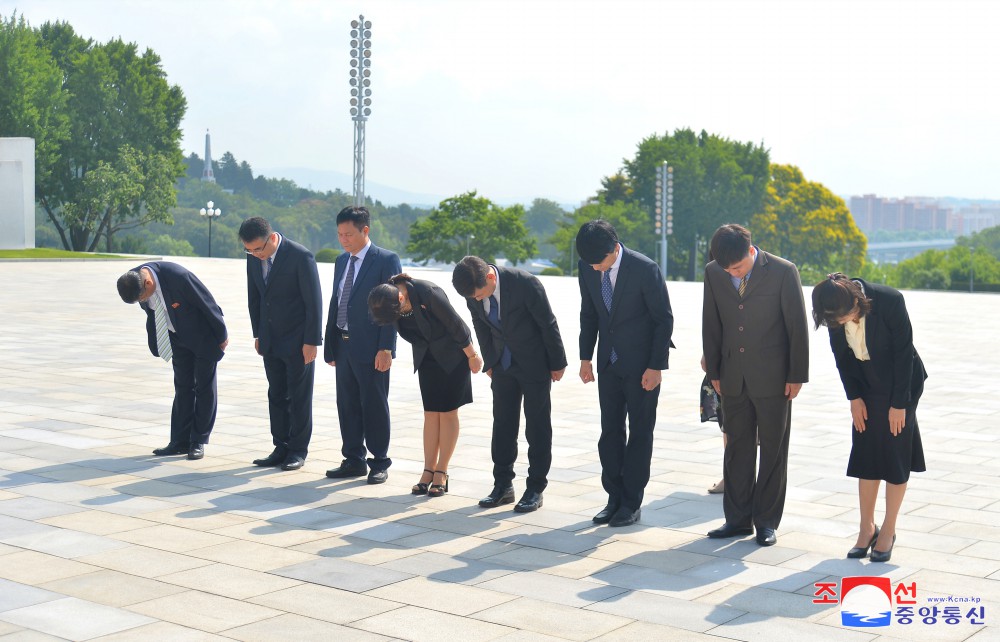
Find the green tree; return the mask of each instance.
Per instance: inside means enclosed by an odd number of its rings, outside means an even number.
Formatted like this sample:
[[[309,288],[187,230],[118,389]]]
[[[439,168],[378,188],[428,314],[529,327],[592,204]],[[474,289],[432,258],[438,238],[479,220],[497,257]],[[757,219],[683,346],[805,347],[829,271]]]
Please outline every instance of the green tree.
[[[585,204],[563,219],[550,240],[557,252],[555,261],[567,274],[574,274],[577,267],[577,258],[575,252],[575,239],[580,226],[589,221],[600,219],[606,220],[614,226],[620,240],[626,247],[650,256],[655,254],[657,240],[649,213],[636,202],[627,203],[622,201],[607,203],[600,200]]]
[[[432,210],[429,216],[413,223],[410,228],[410,236],[407,248],[415,260],[425,262],[432,259],[444,262],[456,262],[467,254],[467,250],[489,261],[495,261],[497,257],[503,257],[516,264],[533,256],[536,251],[536,243],[529,233],[524,221],[525,215],[524,208],[520,204],[504,209],[473,191],[444,200]]]
[[[965,247],[983,248],[990,254],[1000,260],[1000,226],[996,226],[979,231],[967,236],[962,236],[956,239],[956,244]]]
[[[829,272],[839,271],[849,274],[859,274],[864,265],[868,241],[857,227],[844,201],[818,182],[806,181],[800,169],[790,165],[771,165],[771,182],[767,188],[767,199],[762,212],[752,217],[749,223],[756,244],[795,263],[806,283],[816,282]]]
[[[686,273],[691,281],[695,279],[705,261],[701,253],[705,242],[719,225],[726,223],[747,223],[752,215],[762,210],[769,176],[769,152],[763,146],[737,142],[703,131],[697,135],[690,129],[677,129],[673,134],[653,135],[640,142],[635,158],[623,160],[627,185],[620,185],[618,179],[605,179],[605,189],[608,194],[627,194],[626,202],[637,202],[646,212],[652,212],[655,206],[655,169],[665,161],[673,168],[674,183],[673,202],[673,233],[668,239],[669,246],[670,274]]]
[[[85,250],[97,245],[93,235],[110,234],[121,227],[114,219],[94,224],[94,191],[97,179],[85,183],[88,173],[103,167],[105,171],[121,164],[125,146],[135,151],[144,162],[156,162],[165,179],[171,184],[184,173],[183,157],[179,147],[180,133],[179,124],[187,106],[181,90],[168,84],[158,55],[148,49],[140,55],[137,45],[117,39],[98,45],[77,35],[66,22],[45,23],[39,30],[41,43],[61,72],[69,134],[57,147],[52,172],[37,175],[36,196],[66,249]],[[142,203],[128,209],[133,217],[142,217],[146,211],[159,209],[160,204]],[[151,196],[160,193],[147,185],[138,190]]]
[[[896,274],[898,287],[915,289],[930,288],[937,288],[967,289],[970,277],[970,267],[974,278],[973,287],[984,286],[991,290],[1000,284],[1000,261],[984,247],[976,248],[970,252],[969,247],[958,245],[945,251],[929,250],[898,264]]]
[[[566,213],[559,204],[554,201],[542,198],[536,198],[526,213],[526,225],[538,244],[539,255],[548,258],[555,256],[555,247],[546,241],[558,230],[558,223],[565,217]]]
[[[86,231],[90,242],[85,251],[94,251],[99,240],[105,238],[107,252],[113,251],[113,237],[119,231],[145,225],[154,221],[172,223],[169,210],[176,202],[176,195],[170,175],[169,161],[160,154],[145,155],[125,144],[113,163],[99,162],[98,166],[84,176],[77,192],[77,198],[63,207],[62,220],[70,229]]]
[[[69,137],[70,129],[66,106],[68,96],[62,89],[63,75],[36,31],[29,26],[23,17],[16,14],[5,20],[0,15],[0,137],[29,137],[35,139],[35,169],[37,185],[51,185],[59,158],[59,150]]]

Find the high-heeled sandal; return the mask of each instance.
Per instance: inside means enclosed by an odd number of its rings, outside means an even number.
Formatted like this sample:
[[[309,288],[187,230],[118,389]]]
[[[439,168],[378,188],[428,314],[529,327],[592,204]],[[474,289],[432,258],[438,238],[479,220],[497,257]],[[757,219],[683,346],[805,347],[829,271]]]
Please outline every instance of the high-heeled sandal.
[[[428,489],[430,482],[419,482],[411,488],[411,494],[418,495],[423,495],[428,494]],[[423,472],[427,472],[432,474],[432,482],[433,478],[434,471],[428,469],[424,469]]]
[[[873,548],[879,536],[880,532],[879,527],[877,525],[875,531],[868,545],[864,547],[855,547],[849,550],[847,554],[847,559],[862,559],[868,556],[868,551]]]
[[[443,475],[444,479],[444,484],[431,484],[427,492],[428,497],[439,497],[448,492],[450,476],[444,471],[434,471],[434,473]]]

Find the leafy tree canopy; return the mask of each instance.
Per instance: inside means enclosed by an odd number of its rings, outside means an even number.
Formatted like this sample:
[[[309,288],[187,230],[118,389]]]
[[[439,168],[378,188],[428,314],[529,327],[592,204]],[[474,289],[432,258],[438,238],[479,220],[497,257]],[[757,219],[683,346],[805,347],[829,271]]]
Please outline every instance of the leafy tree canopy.
[[[431,259],[444,262],[457,262],[468,253],[480,256],[488,261],[494,261],[501,256],[516,264],[533,256],[536,251],[536,243],[525,224],[525,211],[521,205],[503,208],[472,191],[443,201],[425,218],[411,224],[409,242],[406,247],[415,260],[425,262]]]
[[[749,223],[756,245],[796,263],[805,283],[816,282],[829,272],[837,271],[857,275],[864,265],[867,248],[867,240],[854,221],[844,201],[819,183],[807,181],[799,168],[789,165],[771,165],[771,182],[767,185],[767,198],[762,212],[753,216]]]

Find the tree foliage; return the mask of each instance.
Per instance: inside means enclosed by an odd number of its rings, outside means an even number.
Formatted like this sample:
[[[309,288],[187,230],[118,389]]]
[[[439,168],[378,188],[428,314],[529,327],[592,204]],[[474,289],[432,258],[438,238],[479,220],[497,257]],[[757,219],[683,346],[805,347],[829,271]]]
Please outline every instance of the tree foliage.
[[[559,222],[563,220],[567,212],[556,202],[548,199],[536,198],[526,212],[525,217],[525,223],[529,231],[537,241],[539,255],[549,258],[554,256],[556,252],[555,248],[548,241],[557,230]]]
[[[791,261],[798,266],[804,282],[816,282],[827,273],[836,271],[857,275],[864,266],[868,240],[857,227],[844,201],[819,183],[805,180],[800,168],[789,165],[771,165],[771,182],[767,185],[767,197],[763,211],[751,217],[749,226],[757,245]]]
[[[690,129],[677,129],[673,134],[653,135],[640,142],[635,157],[623,161],[624,181],[618,174],[604,179],[602,193],[606,202],[636,203],[650,214],[654,209],[656,168],[666,161],[673,169],[674,182],[673,203],[673,234],[668,238],[670,267],[668,272],[672,274],[685,273],[694,281],[704,262],[701,247],[719,225],[726,223],[747,223],[752,215],[763,209],[769,173],[769,152],[761,145],[737,142],[705,131],[696,134]]]
[[[521,205],[503,208],[472,191],[445,200],[432,210],[429,216],[412,224],[407,249],[416,261],[425,262],[431,259],[444,262],[457,262],[469,252],[492,262],[500,256],[516,264],[533,256],[536,251],[536,244],[525,224],[525,211]]]
[[[575,239],[580,226],[589,221],[600,219],[606,220],[614,226],[621,242],[631,249],[650,256],[655,254],[657,240],[649,213],[636,202],[627,203],[622,201],[607,203],[600,199],[595,202],[585,204],[560,221],[557,230],[550,240],[557,250],[556,263],[568,274],[574,273],[577,263],[575,252]]]
[[[0,98],[0,135],[36,137],[36,196],[66,249],[87,250],[96,246],[95,236],[111,236],[129,223],[156,220],[163,210],[162,192],[151,183],[128,187],[117,182],[139,177],[134,167],[154,165],[169,186],[183,171],[179,126],[187,104],[179,87],[168,84],[159,56],[149,48],[140,54],[136,44],[115,39],[101,45],[77,35],[67,22],[49,22],[34,31],[21,19],[0,20],[0,47],[9,47],[10,55],[0,55],[0,74],[12,80]],[[101,215],[96,193],[101,185],[115,185],[117,193],[105,196],[106,207]],[[130,200],[129,207],[108,205],[113,201]],[[138,193],[138,202],[125,194]],[[98,175],[88,180],[88,174],[96,171]],[[160,200],[146,202],[146,197]]]

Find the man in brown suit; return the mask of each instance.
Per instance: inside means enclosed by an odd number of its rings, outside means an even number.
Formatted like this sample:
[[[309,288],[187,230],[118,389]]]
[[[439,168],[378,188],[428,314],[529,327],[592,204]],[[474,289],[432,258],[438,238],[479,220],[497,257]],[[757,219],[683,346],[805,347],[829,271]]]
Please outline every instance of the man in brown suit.
[[[703,346],[708,376],[721,398],[727,438],[724,459],[724,526],[707,533],[710,538],[725,538],[752,534],[756,528],[756,542],[763,547],[775,544],[785,499],[791,402],[808,379],[808,322],[800,279],[795,265],[752,245],[750,231],[738,224],[722,225],[714,234],[709,245],[714,259],[705,268],[703,315]],[[758,439],[760,447],[759,469],[755,472]]]

